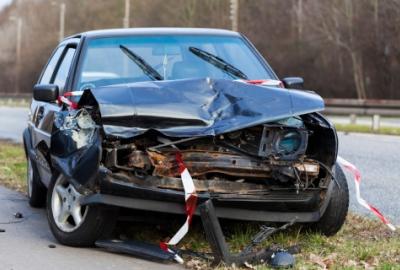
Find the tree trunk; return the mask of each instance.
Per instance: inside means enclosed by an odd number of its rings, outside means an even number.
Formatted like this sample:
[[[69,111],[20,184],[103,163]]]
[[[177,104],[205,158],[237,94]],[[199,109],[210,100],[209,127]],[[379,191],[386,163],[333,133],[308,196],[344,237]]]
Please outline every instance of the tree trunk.
[[[366,99],[366,94],[364,78],[362,63],[362,59],[361,59],[360,55],[355,52],[350,52],[352,62],[353,76],[357,94],[357,98],[360,99]]]
[[[296,11],[297,17],[297,24],[298,40],[301,40],[302,35],[303,31],[303,0],[297,0],[297,13]]]

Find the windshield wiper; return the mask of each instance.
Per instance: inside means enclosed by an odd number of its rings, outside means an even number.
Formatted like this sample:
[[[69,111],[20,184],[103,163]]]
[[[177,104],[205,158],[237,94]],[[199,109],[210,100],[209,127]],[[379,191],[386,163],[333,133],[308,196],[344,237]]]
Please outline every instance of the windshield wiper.
[[[137,55],[126,47],[122,45],[119,45],[120,49],[141,69],[148,77],[154,80],[163,80],[163,77],[153,68],[143,59],[139,56]]]
[[[248,77],[240,70],[234,66],[230,64],[221,58],[217,56],[207,52],[195,47],[189,47],[189,51],[205,61],[222,70],[226,73],[232,77],[236,77],[241,79],[248,80]]]

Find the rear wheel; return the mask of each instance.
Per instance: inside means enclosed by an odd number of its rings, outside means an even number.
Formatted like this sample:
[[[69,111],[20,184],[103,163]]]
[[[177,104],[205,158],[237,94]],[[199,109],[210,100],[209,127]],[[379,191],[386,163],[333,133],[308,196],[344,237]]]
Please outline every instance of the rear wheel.
[[[60,175],[55,177],[50,185],[47,200],[47,215],[49,224],[52,232],[55,237],[60,243],[72,246],[92,246],[96,240],[111,233],[116,221],[118,211],[114,208],[107,208],[99,205],[85,206],[80,204],[80,200],[83,195],[77,191],[64,175]]]
[[[35,166],[32,162],[30,158],[28,156],[27,161],[27,191],[28,199],[30,206],[35,207],[42,207],[45,205],[46,199],[46,193],[47,191],[43,184],[41,183],[40,178]]]
[[[335,180],[338,181],[334,185],[329,203],[326,210],[323,215],[319,221],[315,223],[313,227],[318,231],[327,236],[331,236],[336,234],[340,230],[343,225],[347,215],[349,204],[349,192],[346,177],[343,171],[340,166],[336,163],[334,172]]]

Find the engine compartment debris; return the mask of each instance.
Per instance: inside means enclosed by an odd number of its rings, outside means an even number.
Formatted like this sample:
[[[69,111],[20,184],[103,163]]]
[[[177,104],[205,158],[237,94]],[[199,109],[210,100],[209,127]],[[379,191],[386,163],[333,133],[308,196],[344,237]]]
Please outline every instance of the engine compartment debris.
[[[170,245],[162,246],[131,240],[122,240],[118,239],[100,240],[96,241],[96,246],[112,252],[123,253],[150,260],[163,262],[168,261],[176,261],[183,264],[182,256],[187,255],[213,261],[211,265],[216,266],[223,262],[227,265],[243,266],[263,264],[267,263],[271,266],[276,267],[290,267],[294,265],[295,260],[293,255],[301,252],[297,246],[289,247],[286,249],[274,246],[269,248],[260,248],[257,246],[275,233],[286,229],[294,224],[295,220],[278,227],[273,227],[261,226],[260,231],[255,235],[250,243],[240,252],[236,254],[231,254],[222,231],[219,221],[215,214],[215,209],[211,201],[211,199],[199,205],[201,218],[206,236],[211,248],[212,253],[206,253],[196,252],[185,249],[179,249]],[[168,248],[168,252],[164,251]]]

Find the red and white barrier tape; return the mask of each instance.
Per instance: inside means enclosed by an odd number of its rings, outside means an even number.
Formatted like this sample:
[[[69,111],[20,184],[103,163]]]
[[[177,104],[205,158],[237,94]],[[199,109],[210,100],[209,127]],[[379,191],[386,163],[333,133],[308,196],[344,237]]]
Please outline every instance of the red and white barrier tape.
[[[258,80],[236,80],[238,81],[250,84],[257,85],[266,86],[270,86],[284,88],[282,81],[278,80],[264,79],[260,79]]]
[[[355,184],[356,192],[356,198],[359,204],[373,212],[377,217],[393,231],[397,230],[396,229],[395,226],[390,223],[381,213],[378,209],[371,205],[361,197],[360,193],[361,175],[360,171],[352,164],[346,160],[338,156],[337,158],[337,162],[353,174]]]
[[[195,213],[197,202],[197,196],[195,187],[191,176],[187,168],[186,168],[182,159],[182,155],[179,151],[176,154],[176,161],[178,165],[180,175],[181,175],[182,182],[185,194],[185,199],[186,213],[187,217],[185,222],[182,226],[171,239],[167,242],[161,242],[159,247],[168,252],[175,254],[175,260],[180,263],[183,263],[183,259],[177,254],[169,248],[169,246],[178,244],[181,240],[187,233],[189,231],[189,227],[191,223],[194,212]]]
[[[83,93],[83,91],[76,91],[72,92],[66,92],[61,96],[58,97],[58,101],[60,105],[61,104],[63,103],[70,107],[72,109],[78,109],[78,103],[74,102],[69,99],[69,97],[81,96]]]

